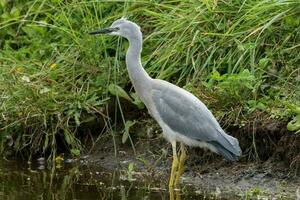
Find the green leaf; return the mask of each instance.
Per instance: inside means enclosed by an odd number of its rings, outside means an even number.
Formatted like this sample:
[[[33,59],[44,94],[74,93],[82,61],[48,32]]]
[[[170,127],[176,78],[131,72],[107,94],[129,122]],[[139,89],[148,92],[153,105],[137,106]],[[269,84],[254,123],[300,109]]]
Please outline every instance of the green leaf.
[[[82,123],[80,123],[80,118],[79,120],[80,116],[80,115],[77,111],[74,115],[74,118],[77,126],[78,126]]]
[[[124,130],[122,138],[122,143],[125,143],[127,140],[129,136],[129,129],[137,122],[133,121],[127,120],[129,121],[126,121]]]
[[[137,94],[138,93],[131,93],[130,96],[134,99],[132,103],[136,105],[139,109],[141,109],[145,108],[145,106],[143,102],[141,100]]]
[[[43,150],[44,152],[47,148],[49,143],[49,139],[48,134],[46,134],[44,142]]]
[[[299,114],[297,115],[293,118],[294,119],[290,121],[287,125],[287,129],[290,131],[297,131],[297,134],[300,130],[300,116]]]
[[[41,94],[47,93],[51,91],[52,90],[46,87],[45,87],[43,88],[38,92]]]
[[[263,69],[266,67],[269,62],[269,59],[267,58],[263,58],[259,60],[258,66]]]
[[[7,3],[7,0],[0,0],[0,5],[3,9]]]
[[[222,80],[222,78],[219,72],[218,71],[214,71],[212,75],[211,74],[211,79],[217,80],[219,80],[217,81]]]
[[[258,109],[264,111],[262,110],[266,110],[267,106],[261,102],[258,102],[258,104],[256,106]]]
[[[300,22],[300,21],[299,17],[291,16],[287,16],[289,17],[285,17],[285,22],[288,26],[292,27],[296,27],[299,26]]]
[[[133,163],[129,163],[128,167],[128,171],[131,172],[132,172],[134,168],[134,164]]]
[[[109,92],[113,95],[121,97],[131,102],[132,102],[132,100],[128,94],[127,94],[125,90],[124,90],[119,86],[115,84],[110,84],[108,87]]]
[[[16,18],[20,15],[21,11],[16,7],[13,7],[10,12],[11,16],[15,17]]]
[[[71,149],[71,151],[72,155],[77,156],[81,155],[80,154],[80,150],[78,149],[73,149],[75,148]]]
[[[51,0],[52,3],[57,3],[58,4],[62,2],[62,0]]]
[[[65,141],[69,144],[71,144],[71,137],[69,132],[68,131],[64,131],[64,135]]]

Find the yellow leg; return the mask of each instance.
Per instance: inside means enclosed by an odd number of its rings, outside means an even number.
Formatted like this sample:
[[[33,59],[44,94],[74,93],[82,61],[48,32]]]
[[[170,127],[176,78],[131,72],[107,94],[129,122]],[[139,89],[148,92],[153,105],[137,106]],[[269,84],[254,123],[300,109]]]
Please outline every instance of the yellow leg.
[[[174,142],[176,141],[172,142],[173,158],[171,173],[169,183],[169,189],[172,190],[173,190],[174,184],[174,180],[176,173],[178,165],[178,160],[176,148],[176,142]]]
[[[185,167],[185,162],[187,158],[186,151],[185,147],[183,143],[181,143],[180,150],[180,156],[178,170],[176,178],[175,183],[176,188],[179,188],[180,184],[180,178],[183,173],[184,173]]]
[[[169,200],[175,200],[174,195],[174,190],[171,188],[169,188],[169,198],[170,196]]]
[[[181,200],[181,197],[180,190],[177,190],[176,193],[176,200]]]
[[[181,197],[180,190],[176,190],[175,192],[176,196],[174,196],[174,191],[175,190],[171,189],[169,191],[169,198],[170,196],[169,200],[181,200]]]

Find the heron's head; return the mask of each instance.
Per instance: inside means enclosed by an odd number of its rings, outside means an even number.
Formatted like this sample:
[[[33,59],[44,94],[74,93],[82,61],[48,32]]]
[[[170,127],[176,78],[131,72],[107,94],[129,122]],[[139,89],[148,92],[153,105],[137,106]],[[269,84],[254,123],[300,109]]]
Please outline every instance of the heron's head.
[[[102,34],[115,35],[123,37],[129,40],[135,38],[141,38],[142,36],[142,34],[138,25],[124,18],[122,18],[113,22],[111,26],[109,28],[105,28],[88,33],[93,35],[98,34]]]

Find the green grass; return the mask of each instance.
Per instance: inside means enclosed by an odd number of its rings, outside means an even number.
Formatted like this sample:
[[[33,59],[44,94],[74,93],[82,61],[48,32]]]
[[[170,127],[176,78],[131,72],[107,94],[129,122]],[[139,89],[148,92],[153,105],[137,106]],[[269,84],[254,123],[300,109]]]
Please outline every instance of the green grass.
[[[276,118],[287,122],[298,113],[291,108],[300,107],[300,67],[300,4],[298,0],[266,1],[251,0],[247,1],[218,1],[202,0],[184,1],[180,0],[168,1],[127,1],[122,2],[68,1],[54,0],[8,1],[0,0],[0,125],[2,153],[10,148],[15,152],[22,152],[27,155],[46,154],[54,158],[58,149],[62,147],[68,150],[75,156],[85,150],[80,139],[81,129],[88,122],[103,118],[108,129],[113,127],[114,119],[108,120],[106,110],[109,97],[108,86],[112,83],[124,87],[129,81],[124,62],[125,51],[127,43],[112,37],[91,37],[86,33],[96,28],[109,26],[112,21],[124,15],[141,25],[144,34],[143,63],[151,76],[168,80],[189,90],[199,97],[216,113],[217,117],[228,124],[242,126],[250,121],[257,112],[263,112],[266,120]]]

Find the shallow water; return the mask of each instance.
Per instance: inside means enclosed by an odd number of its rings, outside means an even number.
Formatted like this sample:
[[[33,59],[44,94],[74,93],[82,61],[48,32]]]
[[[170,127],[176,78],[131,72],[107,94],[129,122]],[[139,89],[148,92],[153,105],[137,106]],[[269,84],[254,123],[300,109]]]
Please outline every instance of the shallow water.
[[[36,199],[75,199],[79,200],[88,199],[120,199],[124,200],[129,199],[135,200],[146,199],[170,199],[170,193],[165,189],[166,185],[162,184],[163,181],[156,181],[139,178],[139,176],[134,176],[133,180],[129,181],[128,179],[129,175],[120,171],[103,169],[100,167],[96,169],[91,169],[79,162],[70,164],[64,164],[61,168],[49,170],[38,164],[30,164],[18,161],[0,160],[0,199],[6,200],[15,199],[29,200]],[[189,188],[185,188],[182,190],[177,192],[177,199],[208,199],[208,197],[198,193]],[[174,199],[176,199],[176,193],[174,194]]]

